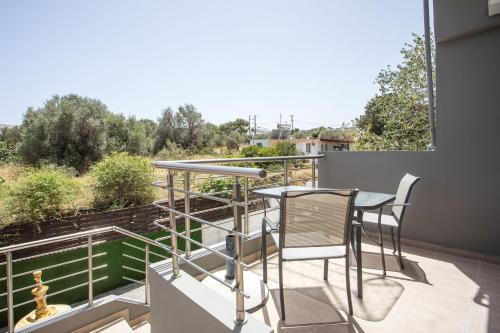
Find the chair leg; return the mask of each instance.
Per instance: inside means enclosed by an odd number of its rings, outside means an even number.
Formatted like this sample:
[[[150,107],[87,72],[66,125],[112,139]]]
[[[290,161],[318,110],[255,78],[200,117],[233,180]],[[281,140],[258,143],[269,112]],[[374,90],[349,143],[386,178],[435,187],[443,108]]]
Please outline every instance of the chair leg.
[[[324,277],[323,277],[325,281],[328,280],[328,263],[329,265],[328,259],[324,259]]]
[[[397,242],[398,248],[398,252],[399,262],[401,269],[404,269],[403,258],[402,260],[401,243],[401,228],[398,227]]]
[[[283,265],[282,260],[283,259],[279,258],[279,284],[280,300],[280,304],[281,320],[285,321],[285,309],[284,300],[283,281]]]
[[[345,274],[346,278],[346,286],[348,303],[349,315],[353,316],[353,311],[351,294],[350,281],[350,271],[349,254],[347,254],[346,257],[346,270]]]
[[[379,236],[379,241],[381,256],[382,265],[383,273],[384,278],[386,275],[386,266],[385,259],[383,242],[382,231],[381,225],[379,220],[378,228]],[[379,218],[380,220],[380,215]]]
[[[394,229],[395,228],[391,227],[391,236],[393,247],[393,254],[395,254],[397,250],[395,240],[394,233]]]
[[[263,282],[266,283],[267,283],[267,239],[266,241],[267,234],[264,232],[262,235],[261,247],[261,251],[263,266]]]

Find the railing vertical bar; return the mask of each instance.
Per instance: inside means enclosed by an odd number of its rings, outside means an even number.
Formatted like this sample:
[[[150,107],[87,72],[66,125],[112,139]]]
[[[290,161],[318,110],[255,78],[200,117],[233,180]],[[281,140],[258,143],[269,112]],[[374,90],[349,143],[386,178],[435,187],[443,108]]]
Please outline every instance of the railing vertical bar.
[[[149,298],[149,271],[148,273],[149,265],[149,244],[146,244],[145,247],[145,304],[148,305],[149,305],[150,301]]]
[[[244,180],[244,204],[245,202],[244,211],[244,221],[245,221],[243,233],[248,234],[250,233],[249,224],[249,218],[248,199],[248,191],[249,189],[248,178],[245,177]]]
[[[14,333],[14,316],[13,293],[13,280],[12,253],[7,251],[6,256],[6,274],[7,282],[6,280],[7,286],[7,299],[8,319],[7,317],[8,323],[8,333]]]
[[[174,212],[175,206],[175,201],[174,194],[175,196],[174,187],[174,182],[172,170],[168,170],[167,183],[168,187],[169,209],[170,225],[172,229],[176,231],[176,217]],[[180,272],[179,261],[176,255],[172,255],[172,259],[173,277],[175,278],[179,276]],[[171,234],[171,246],[174,252],[177,254],[178,247],[177,244],[177,237],[175,234]]]
[[[313,159],[312,162],[312,187],[316,187],[316,159]]]
[[[184,190],[186,191],[184,199],[185,209],[185,214],[190,215],[191,211],[190,206],[190,194],[187,192],[190,191],[190,174],[187,170],[184,173]],[[188,238],[190,238],[191,229],[190,226],[190,218],[186,216],[185,219],[185,233]],[[191,242],[188,240],[186,240],[185,245],[185,256],[190,258],[191,254]]]
[[[92,239],[92,235],[89,235],[88,238],[88,305],[90,308],[93,304],[93,258]]]
[[[242,228],[240,207],[238,205],[234,205],[234,228],[237,233],[235,233],[235,253],[237,261],[242,261],[243,255],[243,247],[241,234]],[[241,323],[245,323],[244,297],[241,293],[236,293],[236,322]],[[235,287],[243,293],[244,293],[243,268],[241,265],[236,265],[236,283]],[[233,187],[233,201],[241,201],[241,185],[237,176],[235,180]]]

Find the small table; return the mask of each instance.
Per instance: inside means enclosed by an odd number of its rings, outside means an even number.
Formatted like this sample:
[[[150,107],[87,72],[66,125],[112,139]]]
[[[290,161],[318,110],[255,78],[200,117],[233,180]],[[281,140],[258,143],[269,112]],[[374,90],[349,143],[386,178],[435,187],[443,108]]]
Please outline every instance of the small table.
[[[357,266],[357,277],[358,297],[363,298],[362,273],[362,263],[361,240],[363,212],[367,210],[371,210],[380,209],[387,204],[395,200],[395,194],[360,191],[356,197],[354,207],[357,212],[356,221],[353,222],[353,230],[351,242],[353,246],[353,251],[356,258]],[[322,188],[303,186],[283,186],[281,187],[277,187],[255,190],[253,191],[257,197],[266,198],[280,199],[283,192],[290,191],[332,190],[329,188]]]

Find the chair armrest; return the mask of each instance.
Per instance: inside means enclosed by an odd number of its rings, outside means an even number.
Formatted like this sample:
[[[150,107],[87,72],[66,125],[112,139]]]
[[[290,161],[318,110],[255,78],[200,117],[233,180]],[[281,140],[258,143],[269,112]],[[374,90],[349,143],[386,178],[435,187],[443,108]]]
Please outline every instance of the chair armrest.
[[[272,232],[278,231],[278,225],[277,223],[273,223],[268,217],[263,217],[262,222],[262,232],[267,231],[267,227],[271,228],[270,229],[269,231]]]
[[[402,204],[395,203],[391,203],[386,205],[387,206],[411,206],[411,203],[400,203]]]

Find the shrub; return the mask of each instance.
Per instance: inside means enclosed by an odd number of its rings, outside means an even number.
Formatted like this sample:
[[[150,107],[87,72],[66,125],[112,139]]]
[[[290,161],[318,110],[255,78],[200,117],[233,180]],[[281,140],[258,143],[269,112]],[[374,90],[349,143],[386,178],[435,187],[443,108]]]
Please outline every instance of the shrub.
[[[15,150],[9,145],[6,142],[0,141],[0,165],[2,165],[12,161],[15,159]]]
[[[210,177],[199,185],[199,191],[203,193],[211,193],[224,192],[216,196],[226,198],[232,198],[232,193],[234,182],[234,178],[222,178]],[[256,181],[252,179],[249,179],[249,187],[252,187],[256,185]],[[241,186],[241,196],[243,199],[244,193],[243,182],[240,182]]]
[[[231,197],[234,180],[233,178],[220,178],[210,177],[200,184],[199,188],[200,192],[205,193],[221,192],[224,191],[224,193],[218,195],[225,198]]]
[[[164,147],[159,151],[155,157],[156,160],[181,160],[189,158],[190,154],[191,153],[187,150],[182,148],[182,147],[175,143],[167,140]]]
[[[73,178],[62,170],[52,167],[45,167],[38,169],[29,169],[15,181],[8,183],[2,184],[2,204],[5,222],[37,222],[51,218],[57,218],[64,214],[75,213],[78,207],[75,204],[75,200],[80,193],[80,186]]]
[[[151,183],[153,180],[153,171],[148,160],[142,157],[131,156],[126,153],[116,153],[106,157],[94,166],[91,173],[95,181],[93,185],[94,189],[94,198],[96,206],[100,208],[118,208],[148,204],[152,202],[154,198],[154,192]]]

